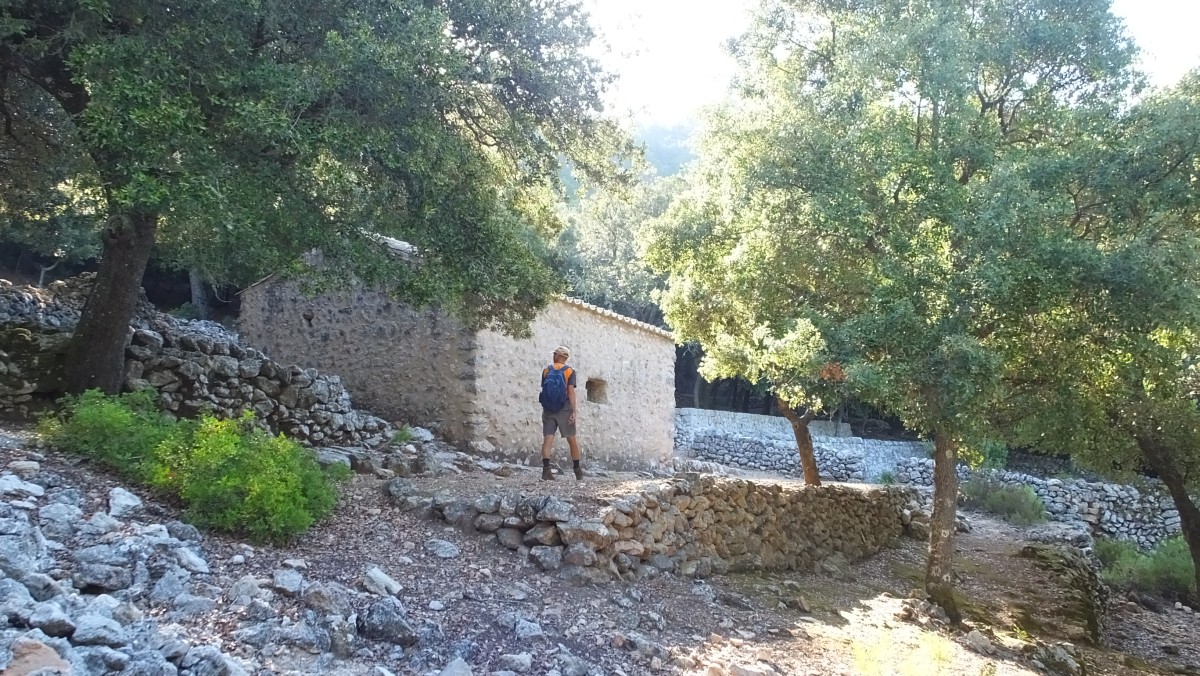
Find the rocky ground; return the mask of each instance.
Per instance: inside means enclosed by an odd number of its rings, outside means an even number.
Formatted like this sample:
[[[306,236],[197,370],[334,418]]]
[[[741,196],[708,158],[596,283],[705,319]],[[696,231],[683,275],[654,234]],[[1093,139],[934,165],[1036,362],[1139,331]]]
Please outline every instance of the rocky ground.
[[[176,510],[76,459],[33,447],[26,433],[10,427],[0,431],[0,548],[0,610],[9,627],[0,633],[5,676],[30,674],[42,666],[78,674],[238,674],[243,673],[589,675],[979,674],[1080,673],[1096,674],[1198,673],[1200,615],[1168,606],[1157,612],[1116,598],[1100,646],[1093,646],[1061,578],[1018,554],[1026,543],[1020,531],[973,514],[970,532],[958,536],[960,583],[968,631],[950,630],[924,602],[906,597],[922,575],[923,544],[908,538],[860,565],[824,565],[820,572],[722,576],[697,581],[654,572],[650,566],[634,581],[575,587],[488,538],[398,509],[383,489],[387,478],[358,474],[342,488],[342,502],[334,515],[292,546],[252,546],[230,537],[198,533],[179,521]],[[592,476],[582,486],[567,478],[543,485],[534,469],[486,463],[411,480],[429,492],[454,491],[464,497],[511,490],[554,494],[581,507],[630,492],[650,478],[631,474]]]

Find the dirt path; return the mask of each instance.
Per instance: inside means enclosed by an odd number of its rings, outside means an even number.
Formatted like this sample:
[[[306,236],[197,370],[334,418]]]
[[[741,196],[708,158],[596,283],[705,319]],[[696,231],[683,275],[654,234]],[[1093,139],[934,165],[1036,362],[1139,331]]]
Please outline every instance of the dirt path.
[[[357,475],[342,488],[342,501],[333,516],[288,547],[249,547],[235,538],[206,535],[203,553],[214,571],[207,582],[226,590],[246,574],[269,580],[275,571],[298,562],[307,581],[335,581],[357,589],[367,566],[378,566],[403,586],[399,594],[414,627],[436,638],[418,660],[374,644],[365,645],[352,659],[333,663],[305,651],[277,646],[269,657],[231,639],[241,618],[220,606],[212,616],[190,620],[180,630],[265,664],[269,673],[367,674],[378,665],[401,674],[435,674],[456,655],[465,658],[479,675],[500,669],[503,654],[528,654],[531,674],[571,674],[578,658],[605,674],[798,675],[1040,674],[1023,647],[1032,636],[1045,641],[1071,641],[1081,648],[1089,674],[1188,673],[1185,666],[1199,664],[1200,619],[1171,611],[1161,616],[1117,601],[1106,637],[1114,648],[1086,646],[1078,620],[1065,614],[1066,590],[1052,574],[1016,555],[1024,544],[1015,528],[972,514],[973,532],[958,537],[960,589],[969,625],[979,630],[996,652],[969,648],[964,632],[900,619],[910,590],[920,585],[924,544],[904,538],[871,560],[820,573],[775,573],[694,580],[651,574],[635,582],[578,588],[541,571],[489,538],[397,510],[384,495],[382,479]],[[566,480],[542,485],[533,469],[518,469],[508,478],[480,472],[416,480],[423,489],[471,497],[487,492],[553,492],[584,507],[633,490],[650,479],[633,474],[596,475],[582,485]],[[124,483],[75,459],[47,451],[39,455],[44,471],[56,473],[64,484],[81,487],[99,504],[110,487]],[[0,467],[29,455],[19,430],[0,427]],[[424,547],[433,537],[454,543],[460,552],[451,558],[437,558]],[[536,624],[542,635],[525,638],[513,628],[518,619]],[[279,612],[299,619],[303,609],[283,598]],[[178,515],[170,506],[154,507],[164,520]],[[1179,655],[1164,654],[1163,644],[1178,648]]]

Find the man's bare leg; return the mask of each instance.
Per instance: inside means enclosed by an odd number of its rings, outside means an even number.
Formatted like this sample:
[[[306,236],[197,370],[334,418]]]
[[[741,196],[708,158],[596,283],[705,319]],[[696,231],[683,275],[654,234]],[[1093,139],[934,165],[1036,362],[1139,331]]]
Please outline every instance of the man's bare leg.
[[[548,435],[544,437],[541,451],[541,455],[543,468],[542,473],[542,480],[553,480],[554,478],[549,466],[549,462],[551,457],[554,441],[554,435]]]
[[[572,436],[567,438],[570,451],[570,456],[573,463],[573,468],[576,479],[581,481],[584,478],[580,464],[581,458],[581,452],[576,437]]]

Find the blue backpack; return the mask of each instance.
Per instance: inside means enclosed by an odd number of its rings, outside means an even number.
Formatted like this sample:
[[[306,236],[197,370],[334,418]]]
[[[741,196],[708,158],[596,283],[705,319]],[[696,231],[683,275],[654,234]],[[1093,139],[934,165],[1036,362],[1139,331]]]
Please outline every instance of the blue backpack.
[[[571,369],[565,366],[561,369],[555,369],[552,364],[547,370],[543,378],[539,401],[545,411],[552,414],[561,411],[569,401],[567,393],[567,385]]]

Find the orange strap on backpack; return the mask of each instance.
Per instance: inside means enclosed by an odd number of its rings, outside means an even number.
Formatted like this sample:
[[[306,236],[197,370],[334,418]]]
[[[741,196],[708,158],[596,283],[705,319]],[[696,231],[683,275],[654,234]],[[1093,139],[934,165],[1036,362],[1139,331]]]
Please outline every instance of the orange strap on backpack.
[[[570,366],[564,366],[563,370],[564,374],[564,379],[568,386],[570,386],[570,382],[573,372]],[[553,367],[548,367],[543,370],[543,380],[548,376],[549,370]]]

